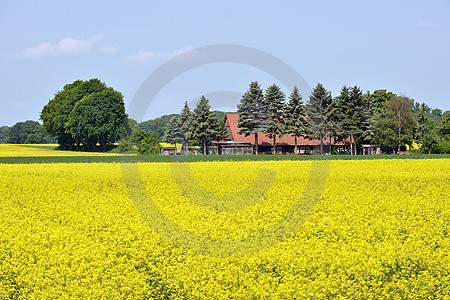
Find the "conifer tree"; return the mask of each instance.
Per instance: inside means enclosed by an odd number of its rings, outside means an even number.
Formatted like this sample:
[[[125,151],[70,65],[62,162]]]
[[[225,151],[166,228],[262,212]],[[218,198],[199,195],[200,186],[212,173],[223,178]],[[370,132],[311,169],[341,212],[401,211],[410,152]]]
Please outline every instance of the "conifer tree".
[[[180,118],[181,130],[183,138],[183,142],[186,149],[187,153],[189,153],[188,149],[189,145],[189,141],[192,137],[192,117],[191,112],[187,103],[187,101],[185,101],[184,106],[180,114]]]
[[[175,144],[175,149],[177,145],[177,143],[182,143],[184,139],[183,138],[183,133],[181,130],[181,121],[179,116],[177,115],[176,115],[170,119],[166,126],[166,129],[162,138],[162,142],[167,142],[173,144]]]
[[[347,116],[348,124],[348,132],[353,138],[353,142],[355,153],[353,154],[357,155],[357,150],[356,146],[360,144],[363,134],[363,123],[365,119],[365,115],[364,110],[365,106],[362,95],[362,92],[360,88],[355,85],[351,90],[349,97],[349,105],[347,109],[348,118]]]
[[[308,134],[311,139],[318,138],[320,141],[320,151],[323,155],[323,137],[329,133],[328,124],[329,117],[331,109],[332,98],[330,92],[324,88],[322,84],[318,83],[312,92],[307,103],[307,120],[309,125],[308,128]]]
[[[264,121],[263,125],[262,130],[268,137],[273,139],[273,154],[276,154],[276,135],[283,136],[285,133],[284,123],[285,101],[285,95],[281,88],[275,84],[273,84],[267,88],[264,96],[263,107],[263,111]]]
[[[297,138],[305,135],[307,123],[306,122],[306,107],[302,101],[302,97],[299,92],[296,85],[293,90],[289,97],[289,102],[286,109],[285,116],[285,120],[286,132],[294,137],[295,143],[294,153],[296,154],[298,153]]]
[[[238,124],[237,125],[240,130],[236,133],[248,136],[254,133],[255,139],[255,154],[258,155],[258,134],[262,129],[262,125],[263,121],[262,116],[262,104],[264,98],[263,91],[257,81],[250,82],[249,88],[243,95],[240,102],[237,107],[238,107],[237,111],[239,114]]]
[[[207,153],[207,146],[214,137],[216,137],[216,119],[214,115],[210,110],[209,100],[203,96],[202,96],[198,102],[197,101],[196,107],[193,112],[192,125],[193,123],[193,137],[202,143],[205,156]]]
[[[375,126],[377,119],[377,114],[376,114],[373,101],[374,99],[371,93],[367,92],[363,97],[364,106],[363,111],[362,134],[363,141],[369,142],[370,146],[370,154],[374,154],[372,152],[372,143],[375,137]]]

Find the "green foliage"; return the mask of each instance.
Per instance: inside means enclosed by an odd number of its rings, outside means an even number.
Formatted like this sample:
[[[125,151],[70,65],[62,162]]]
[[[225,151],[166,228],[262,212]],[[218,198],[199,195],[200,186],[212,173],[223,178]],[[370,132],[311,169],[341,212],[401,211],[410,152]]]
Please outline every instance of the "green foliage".
[[[412,111],[412,105],[411,100],[405,97],[395,96],[385,104],[385,118],[380,119],[377,125],[377,132],[378,130],[377,139],[379,143],[386,145],[397,145],[397,151],[400,151],[400,146],[411,143],[413,136],[413,130],[415,126],[415,120]]]
[[[320,151],[323,155],[323,137],[330,133],[328,125],[330,117],[332,113],[332,99],[330,91],[325,89],[322,84],[318,83],[312,92],[307,103],[307,113],[308,117],[307,120],[309,125],[308,128],[308,135],[311,138],[318,138],[320,141]]]
[[[255,138],[255,154],[258,154],[258,133],[262,130],[263,122],[262,112],[264,96],[263,91],[261,87],[256,80],[250,83],[249,88],[243,95],[240,102],[237,106],[237,111],[239,115],[237,127],[239,128],[238,134],[243,134],[248,137],[250,134],[254,134]]]
[[[192,123],[193,127],[193,138],[199,140],[202,144],[204,151],[205,156],[206,154],[206,147],[218,134],[216,125],[217,121],[210,109],[209,99],[208,101],[203,95],[197,103],[193,113]]]
[[[104,151],[113,143],[119,139],[127,125],[127,117],[122,94],[108,87],[98,79],[91,79],[87,81],[77,80],[71,84],[65,85],[62,91],[56,93],[54,98],[42,109],[40,117],[43,122],[44,130],[51,135],[56,137],[61,149],[79,150],[81,145],[83,150],[90,151],[97,150],[97,144],[99,144],[99,150]]]
[[[378,117],[374,108],[373,102],[374,98],[368,91],[367,94],[363,95],[363,104],[364,104],[362,112],[363,112],[363,118],[361,130],[362,140],[371,144],[375,137],[376,122]]]
[[[437,134],[442,138],[444,138],[450,140],[450,112],[446,112],[442,118],[438,126],[437,127]]]
[[[174,115],[169,121],[166,126],[165,132],[161,140],[164,142],[167,142],[173,144],[182,143],[184,140],[184,138],[181,126],[182,128],[181,119],[178,115]]]
[[[132,138],[131,136],[131,141],[135,144],[139,154],[142,155],[156,155],[160,153],[160,142],[157,136],[158,134],[141,130],[133,133]]]
[[[30,134],[37,136],[36,137],[32,136],[31,139],[33,141],[37,141],[39,138],[39,143],[44,143],[53,142],[53,140],[44,133],[42,131],[42,125],[38,123],[40,122],[34,121],[29,120],[24,122],[18,122],[7,130],[7,137],[5,140],[6,143],[17,144],[23,144],[28,143],[27,140]]]
[[[267,88],[264,96],[263,105],[263,110],[262,114],[264,119],[262,128],[262,132],[266,134],[268,137],[273,139],[273,154],[276,154],[276,135],[283,136],[285,133],[284,123],[285,115],[284,117],[285,107],[285,95],[281,88],[275,84],[273,84]]]
[[[42,137],[40,135],[34,134],[29,134],[27,137],[26,142],[24,143],[29,144],[37,144],[41,143]]]
[[[175,115],[176,114],[171,114],[169,115],[164,115],[160,117],[150,120],[144,121],[140,123],[137,123],[134,127],[134,129],[138,130],[142,130],[150,132],[156,132],[160,140],[164,134],[164,132],[170,119],[172,119]]]
[[[1,126],[0,129],[0,144],[6,143],[6,140],[9,134],[10,127],[6,126]]]
[[[285,128],[287,133],[293,136],[298,137],[304,136],[306,133],[307,122],[306,121],[306,107],[302,101],[302,97],[299,92],[297,86],[295,86],[292,92],[289,97],[289,102],[286,107],[285,118]]]
[[[385,116],[385,103],[392,99],[393,97],[398,95],[391,92],[387,92],[384,88],[383,90],[375,90],[373,93],[373,104],[375,115],[383,117]]]
[[[129,140],[123,138],[119,141],[118,145],[118,149],[120,153],[123,153],[132,150],[134,147],[134,143]]]
[[[187,101],[185,101],[184,106],[180,114],[180,119],[182,138],[185,145],[187,148],[189,145],[189,141],[192,137],[193,136],[192,127],[192,116],[191,112],[187,103]]]
[[[97,142],[100,146],[100,151],[104,151],[106,146],[112,144],[120,138],[127,118],[122,94],[110,88],[106,88],[100,92],[93,93],[86,96],[76,103],[69,116],[69,120],[66,126],[66,130],[70,132],[77,143],[82,143],[84,150],[92,151],[96,150]]]

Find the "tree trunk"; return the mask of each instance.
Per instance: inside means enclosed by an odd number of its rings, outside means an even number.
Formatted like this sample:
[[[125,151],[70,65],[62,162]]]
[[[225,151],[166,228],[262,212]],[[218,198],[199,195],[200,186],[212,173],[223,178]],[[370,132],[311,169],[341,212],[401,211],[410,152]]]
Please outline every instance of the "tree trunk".
[[[330,134],[329,138],[330,150],[330,156],[332,153],[332,139]]]
[[[276,137],[274,134],[273,139],[273,154],[276,155]]]
[[[294,139],[295,139],[295,143],[294,154],[298,154],[297,141],[297,136],[295,136]]]
[[[255,133],[255,155],[256,155],[260,154],[258,152],[258,133]]]
[[[185,148],[186,146],[186,154],[189,154],[189,149],[188,151],[189,143],[187,140],[185,144],[186,144]]]
[[[175,143],[175,156],[177,153],[177,143],[175,141],[174,145]]]
[[[350,154],[353,155],[353,143],[350,139]]]
[[[206,149],[206,140],[204,140],[203,142],[204,152],[203,150],[204,154],[205,156],[207,154]]]
[[[323,136],[324,135],[320,134],[320,152],[322,156],[323,154]]]

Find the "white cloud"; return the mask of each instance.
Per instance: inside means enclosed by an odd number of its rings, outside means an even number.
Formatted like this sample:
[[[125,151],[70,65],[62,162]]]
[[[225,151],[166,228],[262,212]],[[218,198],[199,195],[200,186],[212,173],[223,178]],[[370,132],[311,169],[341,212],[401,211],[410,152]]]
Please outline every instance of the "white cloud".
[[[23,57],[34,58],[38,57],[57,56],[71,56],[75,55],[84,54],[90,52],[95,43],[99,40],[100,36],[95,36],[89,39],[77,39],[68,37],[63,39],[57,43],[53,44],[46,42],[40,43],[39,45],[27,48],[22,51],[21,54]]]
[[[189,51],[194,50],[194,47],[190,46],[186,46],[181,48],[170,51],[152,52],[154,51],[140,51],[136,53],[130,55],[126,57],[127,61],[132,63],[141,64],[149,63],[151,59],[158,61],[158,62],[170,59],[177,56],[185,53]]]
[[[416,22],[416,27],[423,28],[438,28],[439,26],[438,24],[429,22],[425,20],[420,20]]]
[[[99,49],[101,53],[108,54],[116,53],[117,51],[115,47],[111,46],[103,46]]]
[[[154,52],[150,51],[140,51],[136,53],[128,56],[127,55],[126,60],[132,63],[141,64],[146,63],[148,62],[150,58],[154,57]]]

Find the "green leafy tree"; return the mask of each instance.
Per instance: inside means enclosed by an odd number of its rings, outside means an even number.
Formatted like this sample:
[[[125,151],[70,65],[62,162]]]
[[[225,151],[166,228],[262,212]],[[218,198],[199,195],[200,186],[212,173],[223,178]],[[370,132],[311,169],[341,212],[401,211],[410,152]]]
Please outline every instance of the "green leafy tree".
[[[412,104],[410,100],[405,97],[396,96],[389,100],[386,104],[386,123],[387,127],[391,129],[394,134],[393,136],[395,143],[398,147],[398,153],[400,150],[400,146],[403,144],[409,144],[413,137],[413,131],[415,123],[415,120],[411,110]]]
[[[112,144],[120,139],[127,117],[125,111],[125,107],[122,94],[109,87],[101,91],[92,93],[84,97],[77,102],[69,115],[69,119],[66,125],[68,133],[69,131],[77,143],[82,143],[84,151],[95,151],[98,143],[101,151],[104,151],[108,145]]]
[[[187,153],[189,153],[189,141],[192,137],[193,136],[192,127],[192,116],[191,112],[187,103],[187,101],[185,101],[184,106],[180,114],[180,118],[182,137],[184,145],[186,148]]]
[[[450,112],[446,112],[442,118],[438,126],[437,127],[437,134],[442,138],[449,139],[450,141]]]
[[[42,137],[40,135],[36,134],[29,134],[27,137],[27,138],[25,143],[28,144],[37,144],[41,143],[42,139]]]
[[[312,92],[307,103],[307,120],[309,125],[308,128],[308,135],[312,139],[320,139],[320,153],[324,154],[323,146],[323,142],[324,136],[329,133],[328,124],[329,117],[331,112],[331,107],[332,99],[330,91],[325,89],[322,84],[318,83]]]
[[[264,119],[263,123],[262,130],[267,136],[273,140],[273,154],[276,154],[276,136],[281,136],[285,135],[284,121],[285,117],[284,115],[285,109],[285,94],[278,85],[274,84],[267,88],[264,96],[263,105],[263,115]]]
[[[158,138],[161,139],[164,134],[167,124],[170,120],[176,114],[171,114],[167,115],[164,115],[160,117],[135,124],[133,128],[137,130],[142,130],[150,132],[155,132],[158,134]]]
[[[385,116],[385,103],[389,101],[395,96],[397,96],[397,95],[384,89],[380,90],[375,90],[372,95],[373,97],[373,106],[374,112],[378,119],[378,116],[383,117]]]
[[[48,104],[44,106],[41,112],[40,117],[43,122],[44,131],[57,139],[58,143],[62,149],[74,150],[74,147],[78,148],[80,144],[73,136],[68,127],[69,120],[69,116],[78,101],[93,93],[99,92],[106,88],[106,85],[97,79],[90,79],[92,80],[84,81],[78,80],[70,84],[65,85],[62,91],[56,93],[54,98],[50,100]]]
[[[302,101],[302,97],[299,92],[297,86],[295,86],[289,97],[289,102],[287,105],[285,115],[285,122],[286,132],[294,137],[295,146],[294,147],[294,153],[296,154],[298,153],[297,138],[303,136],[307,133],[306,129],[307,125],[306,118],[306,107]]]
[[[108,87],[98,79],[91,79],[87,81],[78,80],[70,84],[65,85],[62,91],[56,93],[54,98],[42,109],[40,117],[43,122],[44,130],[49,134],[57,138],[61,148],[70,150],[79,149],[81,144],[84,150],[90,151],[95,150],[97,142],[100,145],[100,150],[106,150],[107,145],[114,142],[119,139],[125,125],[127,118],[124,107],[123,96],[119,93]]]
[[[6,126],[1,126],[0,129],[0,144],[6,143],[6,140],[9,134],[10,127]]]
[[[40,137],[40,142],[42,142],[44,134],[41,130],[43,126],[39,122],[30,120],[23,122],[18,122],[14,125],[8,130],[8,135],[5,141],[8,143],[17,144],[23,144],[27,143],[28,135],[32,134],[36,135]]]
[[[237,111],[239,114],[238,123],[237,125],[239,129],[238,134],[243,134],[247,136],[254,134],[255,140],[255,155],[258,155],[258,133],[261,132],[263,123],[262,110],[263,102],[264,98],[263,91],[257,81],[250,82],[249,88],[243,95],[240,102],[237,107]]]
[[[204,155],[208,154],[207,153],[207,147],[216,134],[216,126],[215,128],[216,120],[214,114],[210,111],[210,107],[209,100],[203,96],[202,96],[197,103],[193,113],[192,124],[193,122],[193,137],[199,141],[203,146]]]
[[[138,130],[140,131],[136,131],[132,134],[131,141],[135,144],[139,154],[142,155],[156,155],[160,153],[160,142],[158,138],[158,134],[154,132],[150,132],[142,130]]]

